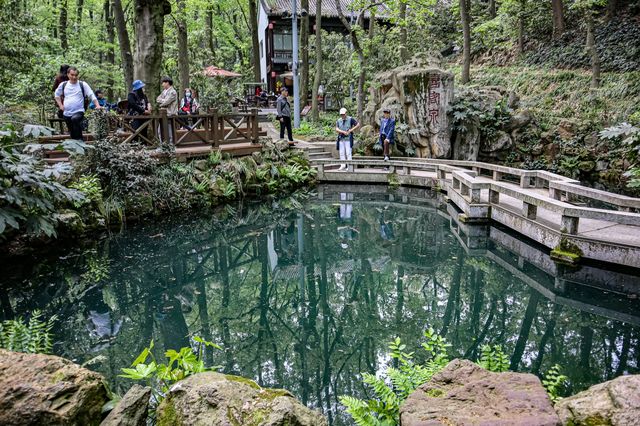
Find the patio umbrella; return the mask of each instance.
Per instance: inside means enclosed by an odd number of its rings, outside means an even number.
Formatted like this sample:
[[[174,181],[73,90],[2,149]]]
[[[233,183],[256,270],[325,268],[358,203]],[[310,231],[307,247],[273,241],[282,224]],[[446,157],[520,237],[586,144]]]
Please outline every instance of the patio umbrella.
[[[214,66],[210,66],[205,68],[203,72],[205,76],[211,77],[215,77],[232,78],[241,77],[241,74],[226,70]]]

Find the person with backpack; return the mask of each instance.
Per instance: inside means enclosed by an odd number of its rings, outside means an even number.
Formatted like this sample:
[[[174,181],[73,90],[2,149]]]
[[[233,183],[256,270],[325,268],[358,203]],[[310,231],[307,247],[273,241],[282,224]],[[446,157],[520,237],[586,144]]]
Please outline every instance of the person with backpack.
[[[181,99],[180,106],[178,112],[179,115],[193,115],[198,114],[199,105],[195,91],[190,88],[186,88],[184,92],[183,98]],[[187,127],[189,123],[189,119],[180,121],[183,127]],[[195,124],[196,118],[192,119],[192,123]]]
[[[56,90],[63,82],[68,81],[67,73],[70,66],[68,64],[64,64],[60,66],[59,73],[55,77],[53,87],[54,95]],[[59,108],[56,102],[56,108],[57,110],[56,114],[58,118],[63,119],[63,111],[59,109]]]
[[[341,160],[352,160],[353,136],[353,132],[361,126],[356,119],[347,115],[347,112],[346,108],[341,108],[339,112],[341,117],[337,120],[335,129],[338,134],[338,137],[336,143],[336,149],[339,150]],[[347,170],[347,165],[342,163],[338,171]]]
[[[102,109],[97,98],[89,85],[85,82],[78,80],[78,68],[71,66],[67,71],[68,81],[61,83],[55,91],[55,99],[59,109],[63,111],[63,117],[68,127],[71,139],[79,140],[83,139],[82,133],[83,127],[84,114],[86,110],[86,99],[90,99],[95,105],[96,109]]]
[[[135,80],[132,84],[132,91],[128,94],[127,103],[127,115],[132,116],[149,115],[151,112],[151,106],[146,95],[143,90],[145,83],[140,80]],[[135,131],[143,124],[144,120],[138,119],[132,119],[131,126]]]

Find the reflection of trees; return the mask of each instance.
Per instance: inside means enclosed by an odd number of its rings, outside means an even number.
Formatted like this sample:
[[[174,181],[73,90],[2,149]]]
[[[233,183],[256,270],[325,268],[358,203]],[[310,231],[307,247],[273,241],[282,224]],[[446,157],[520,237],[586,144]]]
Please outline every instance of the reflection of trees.
[[[263,386],[285,386],[310,406],[323,408],[333,424],[343,424],[336,397],[341,394],[362,395],[365,391],[358,373],[378,370],[385,361],[388,341],[397,336],[417,349],[424,329],[429,326],[442,331],[453,345],[453,355],[477,359],[482,344],[500,344],[511,357],[512,368],[540,373],[559,362],[576,389],[627,372],[638,372],[640,331],[635,327],[551,303],[488,259],[467,257],[447,229],[449,223],[432,208],[353,203],[353,236],[340,232],[335,206],[313,202],[297,215],[281,209],[256,209],[221,222],[203,219],[184,225],[179,221],[137,227],[95,246],[92,255],[109,259],[109,276],[96,283],[83,282],[89,258],[83,255],[38,265],[38,277],[0,292],[0,303],[4,317],[38,307],[63,317],[57,337],[65,343],[56,347],[57,352],[81,362],[102,356],[90,366],[108,375],[117,388],[127,385],[115,377],[152,338],[159,350],[187,344],[187,334],[196,334],[223,345],[223,351],[208,351],[207,361],[224,366],[225,371],[255,378]],[[87,327],[90,310],[109,311],[111,320],[124,320],[119,332],[105,339],[97,339]],[[393,226],[393,233],[381,232],[381,216]]]

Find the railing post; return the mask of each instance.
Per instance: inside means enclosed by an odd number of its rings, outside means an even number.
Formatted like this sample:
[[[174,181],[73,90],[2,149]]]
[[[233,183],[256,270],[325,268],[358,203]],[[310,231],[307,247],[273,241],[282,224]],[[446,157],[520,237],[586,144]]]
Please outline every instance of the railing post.
[[[503,173],[498,171],[493,171],[493,180],[496,181],[501,181],[502,179]]]
[[[318,164],[318,177],[321,179],[325,178],[324,177],[324,165],[325,164],[322,163]],[[322,199],[321,197],[320,199]]]
[[[562,191],[556,188],[551,188],[550,186],[549,191],[549,197],[554,199],[557,200],[561,200],[562,192]]]
[[[252,143],[256,143],[257,144],[259,140],[259,136],[258,115],[258,111],[255,107],[252,111],[251,120],[252,124]]]
[[[354,171],[354,165],[350,163],[351,164],[347,164],[347,171],[351,173],[355,172]]]
[[[218,116],[217,109],[213,109],[212,112],[212,121],[211,125],[212,139],[212,146],[215,147],[219,145],[217,142],[218,142]]]
[[[162,107],[159,111],[160,119],[160,139],[163,143],[164,142],[168,141],[169,130],[169,126],[167,113],[167,109],[163,108]]]
[[[579,217],[567,216],[563,214],[561,220],[561,230],[564,230],[566,233],[575,235],[578,231],[579,221]]]
[[[454,176],[453,175],[452,182],[452,186],[454,190],[460,190],[461,186],[460,184],[460,180]]]
[[[472,188],[470,192],[471,192],[471,202],[474,203],[480,203],[480,198],[481,192],[479,188]]]
[[[522,213],[522,215],[528,219],[535,220],[537,216],[537,206],[526,202],[523,202]]]
[[[523,188],[529,188],[530,186],[530,178],[527,174],[520,176],[520,187]]]
[[[443,170],[436,166],[437,170],[437,174],[438,178],[442,180],[446,180],[446,170]]]
[[[499,204],[499,197],[500,193],[497,191],[490,189],[489,192],[489,200],[490,204]]]
[[[404,176],[405,175],[410,175],[410,167],[406,166],[403,166],[402,168]]]
[[[469,194],[469,187],[465,184],[460,182],[460,194],[464,196],[468,196]]]

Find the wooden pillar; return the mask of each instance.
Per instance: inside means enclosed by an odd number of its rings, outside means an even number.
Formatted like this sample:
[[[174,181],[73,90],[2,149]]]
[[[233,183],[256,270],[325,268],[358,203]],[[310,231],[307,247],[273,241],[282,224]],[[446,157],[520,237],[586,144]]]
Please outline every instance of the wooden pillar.
[[[218,116],[217,109],[213,109],[212,112],[211,124],[212,142],[212,146],[215,147],[219,145],[218,142]]]
[[[579,218],[577,217],[562,215],[561,222],[561,228],[564,232],[575,235],[578,231],[579,222]]]
[[[489,192],[489,200],[490,204],[499,204],[499,197],[500,193],[497,191],[490,189]]]
[[[529,219],[534,220],[536,219],[537,215],[537,206],[526,202],[523,202],[522,213],[523,216]]]
[[[258,111],[255,107],[254,109],[252,109],[251,121],[252,129],[252,143],[256,143],[257,144],[259,140],[259,136],[258,115]]]

